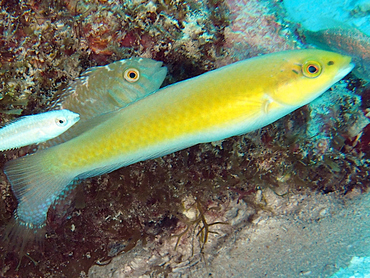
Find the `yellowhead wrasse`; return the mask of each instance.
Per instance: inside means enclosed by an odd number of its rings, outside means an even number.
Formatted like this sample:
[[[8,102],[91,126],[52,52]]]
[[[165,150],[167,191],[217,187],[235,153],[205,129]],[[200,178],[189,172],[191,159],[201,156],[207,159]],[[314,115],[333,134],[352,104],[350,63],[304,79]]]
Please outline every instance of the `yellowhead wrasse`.
[[[123,108],[113,112],[101,115],[98,121],[91,121],[92,127],[81,134],[66,142],[8,162],[5,166],[5,172],[19,203],[15,216],[14,236],[29,230],[36,231],[44,226],[49,207],[73,181],[103,174],[133,163],[162,156],[196,144],[219,140],[252,131],[267,125],[315,99],[352,70],[353,66],[350,57],[331,52],[319,50],[294,50],[261,56],[238,62],[164,88]]]

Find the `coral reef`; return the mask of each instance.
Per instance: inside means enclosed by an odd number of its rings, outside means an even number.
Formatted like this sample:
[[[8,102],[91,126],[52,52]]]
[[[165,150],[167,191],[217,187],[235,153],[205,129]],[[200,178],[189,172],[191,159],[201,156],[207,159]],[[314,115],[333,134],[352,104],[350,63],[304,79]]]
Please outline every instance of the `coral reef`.
[[[275,4],[271,1],[227,0],[227,3],[230,8],[231,24],[225,28],[225,46],[229,48],[229,60],[234,61],[248,58],[263,54],[285,50],[293,49],[299,46],[287,25],[278,15],[279,6]],[[224,65],[225,61],[220,62]]]
[[[228,22],[228,8],[223,2],[204,2],[194,1],[190,4],[174,1],[57,1],[51,3],[41,0],[28,2],[3,1],[0,12],[1,28],[0,46],[1,82],[0,110],[6,113],[15,114],[35,112],[47,108],[51,100],[57,98],[61,90],[67,85],[69,80],[75,78],[86,68],[133,56],[149,57],[170,64],[184,64],[173,81],[194,76],[214,67],[214,60],[224,51],[222,45],[223,31]]]
[[[0,277],[85,277],[90,266],[108,264],[115,255],[131,250],[139,242],[144,248],[154,242],[159,245],[171,244],[179,252],[191,243],[194,247],[192,255],[175,257],[178,262],[194,255],[199,260],[206,260],[207,238],[234,227],[221,224],[229,221],[224,212],[237,203],[257,211],[273,209],[265,205],[264,194],[271,191],[283,197],[296,192],[307,191],[345,195],[357,190],[366,191],[369,185],[368,174],[370,155],[370,127],[366,122],[365,115],[369,116],[370,98],[369,89],[352,77],[333,88],[320,102],[302,108],[270,126],[249,134],[210,144],[199,145],[158,159],[138,163],[109,174],[83,181],[73,192],[48,212],[47,231],[43,249],[33,245],[22,259],[1,244]],[[26,2],[2,1],[0,13],[0,80],[0,124],[9,121],[14,115],[36,113],[46,110],[73,78],[87,68],[134,56],[141,56],[163,61],[170,71],[167,84],[190,77],[231,62],[260,54],[303,46],[279,14],[279,6],[271,1],[139,1],[51,1],[35,0]],[[17,205],[5,176],[0,174],[0,233],[4,229]],[[0,167],[8,160],[33,152],[33,147],[3,153],[0,157]],[[161,269],[159,264],[153,275],[170,273],[172,269]],[[247,220],[252,221],[257,214],[253,213]]]

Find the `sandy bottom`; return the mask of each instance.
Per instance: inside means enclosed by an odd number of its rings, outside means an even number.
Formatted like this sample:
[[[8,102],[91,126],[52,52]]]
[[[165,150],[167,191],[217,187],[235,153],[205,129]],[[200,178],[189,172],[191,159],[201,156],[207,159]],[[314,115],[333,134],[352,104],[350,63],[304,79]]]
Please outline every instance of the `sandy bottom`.
[[[340,269],[348,266],[353,256],[363,257],[370,256],[370,194],[361,195],[356,192],[352,192],[345,198],[339,197],[334,194],[323,195],[313,194],[292,194],[288,197],[280,197],[270,190],[266,190],[259,198],[263,200],[265,209],[256,215],[254,210],[243,202],[231,202],[224,209],[224,215],[219,220],[208,215],[210,222],[219,221],[227,221],[231,225],[215,225],[208,228],[218,234],[211,233],[202,253],[195,233],[190,233],[181,240],[178,247],[175,251],[176,238],[164,239],[159,239],[144,246],[137,246],[129,252],[115,257],[110,264],[103,266],[92,266],[89,272],[89,277],[211,277],[282,277],[286,278],[309,277],[329,277]]]

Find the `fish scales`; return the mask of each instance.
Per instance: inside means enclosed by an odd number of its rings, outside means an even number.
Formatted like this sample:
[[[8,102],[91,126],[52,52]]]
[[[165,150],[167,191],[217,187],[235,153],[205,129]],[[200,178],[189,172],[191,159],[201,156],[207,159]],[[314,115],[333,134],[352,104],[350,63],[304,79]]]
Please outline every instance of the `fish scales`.
[[[29,229],[40,228],[44,225],[48,208],[62,191],[74,180],[95,176],[141,161],[161,156],[196,144],[219,140],[232,136],[242,134],[262,127],[278,119],[313,100],[323,93],[333,84],[345,76],[353,67],[350,57],[319,50],[297,50],[270,54],[242,61],[166,87],[122,109],[103,115],[104,119],[97,125],[78,136],[64,143],[9,162],[5,165],[5,172],[19,201],[16,216],[18,224]]]

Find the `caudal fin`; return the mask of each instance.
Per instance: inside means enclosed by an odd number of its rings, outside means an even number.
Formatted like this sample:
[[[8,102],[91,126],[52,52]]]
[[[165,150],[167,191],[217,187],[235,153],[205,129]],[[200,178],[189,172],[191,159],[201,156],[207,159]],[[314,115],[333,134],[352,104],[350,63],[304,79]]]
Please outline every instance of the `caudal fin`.
[[[14,216],[6,226],[2,236],[2,244],[7,252],[13,252],[18,254],[20,261],[29,251],[37,249],[41,251],[43,248],[43,241],[45,237],[46,230],[44,226],[37,228],[30,229],[30,228],[17,221],[17,220]]]
[[[11,187],[19,203],[14,216],[14,220],[7,232],[7,236],[10,241],[16,241],[21,238],[29,239],[27,238],[37,238],[40,231],[43,235],[43,230],[50,205],[54,203],[66,187],[70,184],[74,177],[72,173],[61,171],[58,167],[59,160],[51,154],[53,147],[30,155],[7,162],[5,166],[4,171],[11,184]]]

